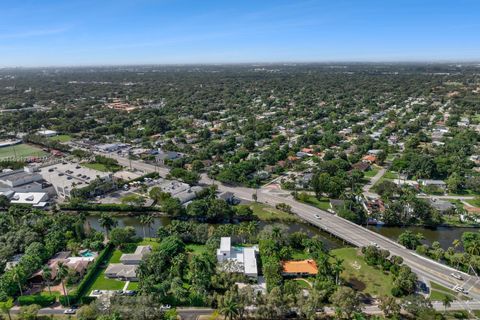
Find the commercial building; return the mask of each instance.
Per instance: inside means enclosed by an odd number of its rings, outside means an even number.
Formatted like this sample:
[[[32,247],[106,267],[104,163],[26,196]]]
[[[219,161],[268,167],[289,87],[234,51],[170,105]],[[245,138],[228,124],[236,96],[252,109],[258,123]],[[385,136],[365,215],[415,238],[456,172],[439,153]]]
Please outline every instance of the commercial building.
[[[197,193],[203,190],[203,188],[199,186],[191,186],[185,183],[178,181],[174,180],[170,180],[160,179],[159,181],[158,187],[164,192],[170,193],[172,197],[173,197],[179,200],[182,205],[190,201],[195,199],[197,197]]]
[[[105,181],[112,181],[112,174],[84,167],[76,163],[67,163],[65,162],[52,165],[39,169],[39,174],[47,181],[52,184],[57,195],[62,198],[69,197],[72,190],[75,188],[79,189],[88,186],[92,182],[99,179]]]
[[[41,130],[37,132],[37,134],[45,137],[52,137],[57,135],[58,133],[57,131],[53,130],[49,130],[43,129],[45,130]]]

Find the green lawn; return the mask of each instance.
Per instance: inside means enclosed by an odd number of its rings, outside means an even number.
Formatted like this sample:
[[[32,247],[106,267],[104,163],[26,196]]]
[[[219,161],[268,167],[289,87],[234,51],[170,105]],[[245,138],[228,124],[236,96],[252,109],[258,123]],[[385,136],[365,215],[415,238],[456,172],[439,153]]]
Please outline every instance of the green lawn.
[[[73,139],[72,138],[72,137],[68,135],[59,135],[55,136],[48,138],[53,141],[63,142],[67,142]]]
[[[377,297],[385,295],[391,295],[391,290],[393,286],[393,277],[390,275],[385,273],[381,270],[368,265],[367,265],[362,256],[358,254],[358,248],[341,248],[332,250],[331,252],[334,256],[343,260],[343,265],[345,269],[341,274],[341,278],[350,285],[357,290],[373,297]]]
[[[127,285],[127,290],[138,290],[139,284],[138,282],[130,282],[128,286]]]
[[[104,164],[96,163],[83,163],[82,166],[95,170],[105,172],[110,172]]]
[[[434,282],[431,282],[431,286],[430,299],[433,301],[441,301],[443,300],[445,296],[450,296],[453,300],[457,300],[457,293],[454,291],[441,285]]]
[[[91,291],[96,290],[122,290],[126,282],[113,279],[106,278],[104,274],[105,270],[106,269],[104,269],[99,272],[97,277],[94,282],[91,286],[88,292],[88,295]]]
[[[388,179],[393,180],[398,179],[398,174],[395,172],[387,170],[387,171],[383,176],[384,179]]]
[[[48,155],[48,154],[41,149],[30,145],[24,144],[22,144],[24,143],[13,146],[12,146],[0,148],[0,159],[5,158],[10,158],[14,159],[15,157],[17,158],[32,157],[42,157]]]
[[[290,222],[294,222],[298,221],[298,217],[293,214],[288,213],[266,205],[258,203],[253,203],[248,206],[252,209],[254,215],[258,217],[261,221],[277,221]]]
[[[292,259],[295,260],[302,260],[309,259],[311,258],[310,254],[307,253],[303,250],[295,250],[292,255]]]
[[[153,249],[157,247],[158,247],[159,243],[156,238],[143,238],[143,240],[136,244],[140,246],[143,245],[150,245]]]
[[[378,172],[380,169],[380,168],[376,166],[372,166],[372,168],[364,173],[364,176],[367,178],[371,178],[375,176]]]
[[[205,252],[208,252],[206,245],[191,244],[187,244],[186,247],[187,251],[190,252],[195,255],[199,255]]]
[[[480,207],[480,197],[477,197],[477,198],[470,200],[466,200],[466,202],[473,206],[478,207]]]
[[[308,195],[304,194],[306,195],[302,195],[302,198],[297,200],[312,205],[318,208],[323,210],[327,210],[330,209],[330,203],[328,198],[323,198],[320,200],[319,200],[313,195]]]
[[[110,257],[109,263],[120,263],[120,258],[123,253],[121,250],[117,249],[115,249],[113,253],[111,259]]]
[[[309,284],[308,279],[297,279],[293,281],[296,281],[301,289],[311,289],[311,285]]]

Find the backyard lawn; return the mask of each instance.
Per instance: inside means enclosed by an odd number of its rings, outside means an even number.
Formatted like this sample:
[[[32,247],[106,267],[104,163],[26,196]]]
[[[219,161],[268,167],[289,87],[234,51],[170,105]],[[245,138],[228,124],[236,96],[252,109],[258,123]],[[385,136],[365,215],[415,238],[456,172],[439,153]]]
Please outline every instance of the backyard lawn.
[[[341,278],[351,286],[357,290],[373,297],[377,297],[385,295],[391,295],[391,292],[393,279],[392,275],[387,274],[380,270],[366,264],[362,256],[358,254],[358,248],[341,248],[332,250],[331,252],[334,256],[343,260],[343,265],[345,269],[341,274]]]
[[[5,147],[0,148],[0,159],[5,158],[15,158],[36,157],[42,157],[47,155],[48,154],[41,149],[30,145],[24,144],[22,144],[24,143],[13,146]]]

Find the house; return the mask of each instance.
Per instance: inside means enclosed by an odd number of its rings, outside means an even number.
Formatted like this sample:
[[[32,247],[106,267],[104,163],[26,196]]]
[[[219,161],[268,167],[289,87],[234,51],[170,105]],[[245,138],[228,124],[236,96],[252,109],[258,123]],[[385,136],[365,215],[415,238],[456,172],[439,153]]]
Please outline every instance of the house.
[[[93,262],[96,256],[84,257],[83,256],[77,257],[71,257],[71,251],[63,251],[59,252],[47,262],[47,264],[51,270],[51,280],[56,279],[60,263],[62,263],[79,276],[83,276],[86,272],[89,264]],[[34,284],[37,283],[44,283],[43,270],[41,269],[36,272],[29,278],[29,282]]]
[[[120,260],[123,264],[128,265],[138,265],[143,259],[146,254],[150,253],[152,249],[151,246],[138,246],[133,254],[123,254],[120,258]]]
[[[180,153],[173,151],[164,151],[159,149],[159,151],[157,155],[156,156],[156,162],[163,164],[168,160],[174,160],[182,158],[184,155],[181,153]]]
[[[363,172],[370,170],[371,166],[371,164],[367,162],[358,162],[352,165],[352,169],[357,170]]]
[[[286,277],[298,277],[313,276],[318,273],[318,269],[316,263],[313,259],[306,259],[308,260],[292,261],[282,261],[282,275]]]
[[[19,263],[21,258],[22,258],[23,254],[15,254],[10,260],[6,262],[4,271],[7,271],[15,267]]]
[[[105,276],[109,278],[113,278],[118,279],[125,281],[138,281],[136,272],[139,264],[144,259],[146,255],[150,253],[152,249],[151,246],[138,246],[133,254],[123,254],[120,258],[121,263],[110,263],[105,271]]]
[[[138,281],[137,275],[136,272],[138,265],[126,265],[122,263],[110,263],[104,273],[106,277],[119,279],[125,281]]]
[[[444,200],[433,198],[429,198],[428,201],[431,206],[435,209],[441,213],[444,213],[453,210],[455,207],[452,203]]]
[[[438,187],[436,188],[446,189],[446,184],[445,182],[441,180],[423,179],[418,179],[419,184],[426,187],[431,186]]]
[[[362,159],[363,162],[368,162],[366,163],[372,164],[376,162],[377,162],[377,156],[375,155],[365,155]]]
[[[223,266],[224,270],[235,273],[242,273],[249,277],[257,279],[258,275],[257,256],[258,251],[258,247],[231,247],[231,237],[222,237],[220,242],[220,246],[217,250],[217,261]]]
[[[230,204],[234,204],[238,203],[238,200],[237,200],[232,192],[224,191],[226,192],[220,192],[222,193],[218,194],[217,198],[225,201]]]
[[[464,209],[466,210],[468,214],[479,215],[480,213],[480,208],[477,207],[464,205]]]

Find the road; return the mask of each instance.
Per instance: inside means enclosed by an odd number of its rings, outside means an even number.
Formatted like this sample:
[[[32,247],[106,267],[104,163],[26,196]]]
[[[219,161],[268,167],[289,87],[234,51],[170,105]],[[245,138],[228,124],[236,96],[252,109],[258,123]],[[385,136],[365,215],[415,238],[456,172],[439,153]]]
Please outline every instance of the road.
[[[355,246],[360,247],[376,244],[381,248],[388,250],[394,255],[402,257],[405,263],[422,279],[438,283],[449,288],[460,286],[469,292],[470,296],[480,301],[480,282],[478,277],[462,273],[450,267],[422,256],[381,235],[328,212],[309,205],[298,202],[288,193],[282,190],[264,189],[254,189],[238,186],[228,186],[213,180],[202,174],[200,183],[208,185],[217,184],[219,191],[231,191],[237,198],[252,201],[253,194],[257,193],[257,201],[274,206],[279,203],[285,203],[291,206],[293,212],[307,222],[322,229],[339,238]],[[139,161],[131,160],[132,168],[146,172],[159,172],[161,176],[167,175],[170,170]],[[114,155],[121,165],[130,166],[130,160]],[[450,275],[454,272],[462,274],[463,280],[457,280]],[[384,174],[380,172],[371,180],[371,186]],[[321,218],[315,218],[316,214]]]

